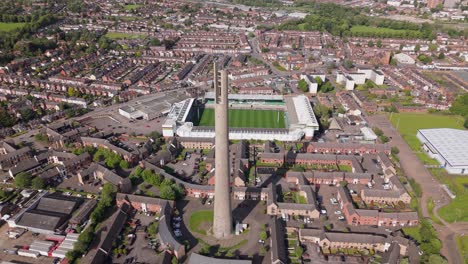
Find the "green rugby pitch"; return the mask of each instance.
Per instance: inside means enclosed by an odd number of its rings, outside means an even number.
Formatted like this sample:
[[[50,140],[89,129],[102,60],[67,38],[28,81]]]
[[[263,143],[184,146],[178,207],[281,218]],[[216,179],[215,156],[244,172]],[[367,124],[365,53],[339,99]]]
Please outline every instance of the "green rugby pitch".
[[[229,109],[229,126],[236,128],[285,128],[286,124],[283,111],[275,110],[261,110],[239,109]],[[213,127],[215,124],[214,115],[215,117],[214,109],[210,108],[206,108],[201,115],[200,121],[198,122],[198,126],[202,126]]]

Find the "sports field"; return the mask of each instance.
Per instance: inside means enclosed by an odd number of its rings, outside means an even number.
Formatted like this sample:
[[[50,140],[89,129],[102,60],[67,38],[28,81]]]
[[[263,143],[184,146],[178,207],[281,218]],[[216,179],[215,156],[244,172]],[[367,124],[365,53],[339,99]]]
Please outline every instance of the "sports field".
[[[146,38],[146,35],[142,34],[121,33],[118,32],[108,32],[105,36],[110,39],[142,39]]]
[[[285,128],[286,126],[284,116],[284,112],[276,110],[261,110],[239,109],[229,109],[229,126],[236,128]],[[203,112],[199,121],[198,126],[205,126],[212,127],[215,125],[214,116],[214,109],[210,108],[206,108]]]
[[[0,31],[6,31],[6,32],[15,30],[23,27],[26,23],[10,23],[0,22]]]
[[[447,115],[428,114],[398,113],[394,113],[389,116],[390,120],[413,150],[419,151],[420,143],[416,136],[418,129],[439,128],[449,128],[464,129],[463,126],[464,120],[461,116]]]

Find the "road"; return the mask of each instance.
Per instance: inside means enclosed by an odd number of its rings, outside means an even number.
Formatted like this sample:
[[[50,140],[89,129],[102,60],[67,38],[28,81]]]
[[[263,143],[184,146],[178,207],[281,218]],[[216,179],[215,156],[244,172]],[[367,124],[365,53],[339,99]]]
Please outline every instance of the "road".
[[[431,174],[414,153],[398,132],[392,125],[385,115],[376,115],[372,116],[366,116],[371,127],[379,127],[383,131],[385,135],[392,138],[389,144],[392,147],[396,146],[400,150],[399,155],[401,167],[407,176],[413,178],[416,182],[420,184],[423,192],[420,201],[420,206],[424,217],[430,217],[427,205],[428,198],[433,198],[435,205],[433,212],[444,224],[444,226],[438,225],[434,222],[434,226],[438,232],[439,237],[443,244],[442,253],[450,263],[457,264],[463,264],[462,259],[457,249],[456,243],[454,238],[457,234],[468,233],[468,223],[455,223],[453,224],[447,223],[437,215],[437,210],[450,202],[450,198],[442,188],[440,183],[434,179]]]

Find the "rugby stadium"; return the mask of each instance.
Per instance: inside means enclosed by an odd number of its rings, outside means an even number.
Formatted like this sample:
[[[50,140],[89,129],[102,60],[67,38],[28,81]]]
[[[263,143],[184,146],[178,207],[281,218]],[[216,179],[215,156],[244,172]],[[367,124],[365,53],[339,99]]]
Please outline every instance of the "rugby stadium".
[[[229,94],[229,138],[232,140],[264,140],[297,141],[303,138],[311,139],[319,128],[319,125],[307,97],[303,95],[293,96],[271,95],[253,95]],[[215,137],[214,125],[214,93],[209,91],[203,99],[190,98],[173,104],[165,122],[163,125],[163,135],[166,137],[172,137],[176,135],[181,137],[204,138],[211,138]]]

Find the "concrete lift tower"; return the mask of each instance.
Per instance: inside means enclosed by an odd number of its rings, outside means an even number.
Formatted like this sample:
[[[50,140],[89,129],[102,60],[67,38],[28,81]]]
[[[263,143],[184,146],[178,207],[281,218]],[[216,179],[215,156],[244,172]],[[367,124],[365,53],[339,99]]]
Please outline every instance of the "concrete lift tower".
[[[226,70],[218,70],[216,63],[214,65],[214,78],[215,104],[215,189],[214,212],[214,219],[213,230],[214,236],[218,239],[223,239],[231,237],[233,228],[233,224],[231,206],[231,192],[230,179],[229,156],[229,138],[228,115],[228,108],[229,104],[228,99],[228,74]]]

